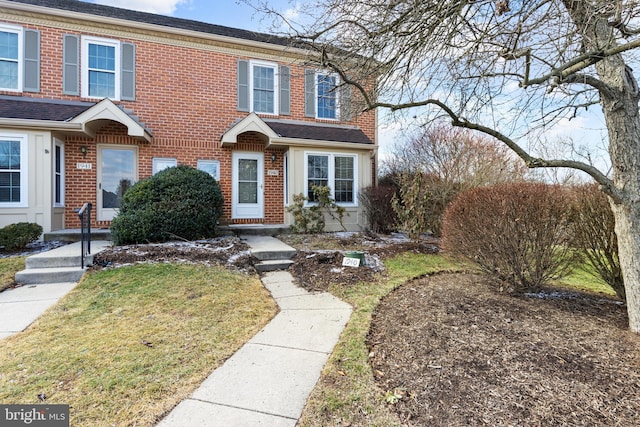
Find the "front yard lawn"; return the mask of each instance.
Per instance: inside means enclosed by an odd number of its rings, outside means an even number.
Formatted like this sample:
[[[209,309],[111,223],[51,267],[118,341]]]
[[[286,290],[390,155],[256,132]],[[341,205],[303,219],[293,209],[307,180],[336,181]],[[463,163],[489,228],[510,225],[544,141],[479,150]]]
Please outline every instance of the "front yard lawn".
[[[18,272],[24,270],[25,266],[25,257],[23,256],[16,257],[0,258],[0,292],[8,288],[16,282],[14,282],[15,274]]]
[[[277,307],[257,276],[232,272],[217,266],[162,264],[142,264],[133,266],[97,271],[87,275],[71,293],[37,320],[27,331],[3,340],[0,346],[0,403],[40,403],[39,396],[46,396],[46,403],[71,405],[71,426],[119,426],[152,425],[188,395],[219,365],[267,323],[276,313]]]

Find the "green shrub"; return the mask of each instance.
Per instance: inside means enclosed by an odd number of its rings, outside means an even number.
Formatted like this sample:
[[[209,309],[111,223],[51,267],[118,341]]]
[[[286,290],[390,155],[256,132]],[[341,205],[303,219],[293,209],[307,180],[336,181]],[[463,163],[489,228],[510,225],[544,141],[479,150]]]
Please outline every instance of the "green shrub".
[[[221,190],[215,179],[205,172],[182,165],[166,169],[151,177],[140,181],[127,190],[123,197],[121,207],[111,226],[112,237],[116,245],[133,243],[162,242],[175,238],[190,240],[215,236],[215,228],[223,210],[223,198]]]
[[[618,256],[617,237],[615,231],[615,220],[606,195],[600,190],[596,184],[589,184],[575,187],[574,192],[573,229],[572,233],[574,245],[584,253],[587,260],[593,269],[594,274],[598,276],[614,290],[619,298],[626,301],[623,277]]]
[[[536,183],[515,183],[479,188],[462,193],[449,205],[444,216],[442,245],[445,250],[463,257],[477,264],[485,271],[519,291],[536,288],[569,273],[576,262],[579,253],[571,247],[571,205],[568,201],[568,191],[562,187]]]
[[[346,231],[343,221],[345,213],[345,209],[337,204],[331,196],[331,189],[327,186],[314,186],[313,191],[315,202],[306,208],[305,204],[309,199],[302,194],[294,195],[293,200],[293,204],[287,207],[287,211],[293,214],[294,222],[290,228],[295,233],[316,233],[323,232],[325,228],[325,214],[338,221],[344,231]]]
[[[30,243],[37,240],[39,238],[43,231],[42,227],[35,223],[21,222],[19,223],[11,224],[6,226],[0,230],[0,247],[4,247],[5,250],[10,251],[24,248]]]

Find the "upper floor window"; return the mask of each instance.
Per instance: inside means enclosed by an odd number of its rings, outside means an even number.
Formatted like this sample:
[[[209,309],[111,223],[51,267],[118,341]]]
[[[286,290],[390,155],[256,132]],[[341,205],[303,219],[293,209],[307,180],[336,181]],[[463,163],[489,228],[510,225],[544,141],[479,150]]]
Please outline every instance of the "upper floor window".
[[[67,95],[80,96],[87,98],[92,98],[134,101],[136,88],[136,49],[134,44],[89,36],[80,36],[66,33],[63,37],[63,93]]]
[[[305,69],[305,97],[304,102],[305,116],[310,118],[349,121],[351,118],[349,113],[350,109],[350,91],[348,86],[341,86],[340,76],[334,73],[322,72],[311,69]]]
[[[251,83],[252,111],[258,113],[277,114],[277,84],[276,77],[278,67],[274,64],[258,62],[251,62]]]
[[[103,39],[91,37],[82,37],[82,56],[83,60],[82,73],[82,96],[93,98],[108,98],[116,100],[120,100],[120,43],[115,40]]]
[[[316,76],[316,86],[317,118],[326,119],[334,119],[338,118],[339,95],[338,82],[338,77],[334,74],[322,74],[318,73]]]
[[[0,89],[12,91],[21,91],[22,85],[22,28],[4,25],[0,25]]]
[[[27,206],[27,173],[26,169],[27,165],[27,137],[23,135],[0,135],[0,206],[11,207],[18,207]]]
[[[285,115],[290,114],[289,87],[289,68],[285,66],[280,66],[274,63],[253,60],[249,61],[245,60],[238,60],[238,110],[273,115],[281,114]]]

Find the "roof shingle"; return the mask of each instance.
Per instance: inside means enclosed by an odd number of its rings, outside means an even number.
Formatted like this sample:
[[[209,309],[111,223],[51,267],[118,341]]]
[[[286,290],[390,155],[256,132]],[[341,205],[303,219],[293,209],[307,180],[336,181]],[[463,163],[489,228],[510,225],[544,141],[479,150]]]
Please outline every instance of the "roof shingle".
[[[345,127],[329,125],[316,125],[296,122],[292,122],[264,119],[265,123],[278,134],[282,137],[288,138],[305,139],[323,141],[344,142],[364,144],[374,144],[371,140],[360,128],[352,127]]]
[[[0,96],[0,118],[53,121],[57,121],[62,122],[70,120],[95,105],[95,103],[85,102],[57,101],[42,99],[24,97],[6,96]]]
[[[216,35],[285,46],[289,46],[292,44],[290,39],[267,34],[185,19],[137,11],[74,0],[9,0],[14,2],[57,9],[72,12],[89,14],[104,17],[131,21],[205,33]]]

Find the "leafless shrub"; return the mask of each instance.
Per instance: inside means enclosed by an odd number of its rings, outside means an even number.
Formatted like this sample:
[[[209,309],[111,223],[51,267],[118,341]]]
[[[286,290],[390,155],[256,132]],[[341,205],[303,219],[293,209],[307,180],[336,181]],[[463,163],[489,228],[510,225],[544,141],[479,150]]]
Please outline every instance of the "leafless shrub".
[[[561,187],[537,183],[512,183],[474,189],[461,194],[448,206],[443,223],[443,248],[478,264],[482,270],[509,284],[517,291],[537,288],[570,272],[577,259],[578,253],[569,244],[571,225],[571,204],[567,202],[567,190]]]
[[[614,218],[606,195],[594,184],[588,184],[574,187],[573,226],[572,232],[574,245],[582,251],[595,273],[610,286],[623,301],[626,299],[623,277],[618,256],[618,249]]]

